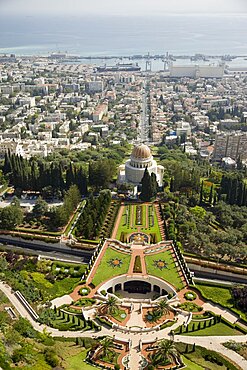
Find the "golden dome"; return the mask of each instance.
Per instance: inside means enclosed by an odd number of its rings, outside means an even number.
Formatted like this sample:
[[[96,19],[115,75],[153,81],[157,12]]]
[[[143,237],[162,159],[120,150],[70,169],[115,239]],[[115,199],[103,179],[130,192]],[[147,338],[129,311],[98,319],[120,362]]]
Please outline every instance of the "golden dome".
[[[135,146],[132,151],[131,157],[134,159],[148,159],[152,156],[150,148],[146,145],[144,144],[140,144],[136,146]]]

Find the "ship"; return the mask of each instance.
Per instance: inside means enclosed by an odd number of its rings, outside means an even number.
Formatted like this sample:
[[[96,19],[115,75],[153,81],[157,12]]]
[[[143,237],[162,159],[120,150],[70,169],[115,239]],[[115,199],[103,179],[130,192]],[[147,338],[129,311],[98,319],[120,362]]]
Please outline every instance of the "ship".
[[[117,63],[116,65],[112,66],[108,66],[106,65],[97,67],[94,69],[98,72],[119,72],[124,71],[129,72],[140,71],[141,69],[141,67],[136,63]]]

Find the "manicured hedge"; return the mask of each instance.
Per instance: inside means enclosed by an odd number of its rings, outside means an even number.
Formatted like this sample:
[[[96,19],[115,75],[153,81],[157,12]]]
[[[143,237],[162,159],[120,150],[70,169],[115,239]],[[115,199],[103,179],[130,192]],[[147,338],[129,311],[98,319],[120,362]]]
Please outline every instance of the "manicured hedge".
[[[140,256],[138,254],[135,258],[133,270],[134,273],[142,273],[142,269]]]
[[[112,324],[108,321],[101,317],[97,316],[96,315],[96,319],[103,325],[106,325],[107,327],[112,328]]]

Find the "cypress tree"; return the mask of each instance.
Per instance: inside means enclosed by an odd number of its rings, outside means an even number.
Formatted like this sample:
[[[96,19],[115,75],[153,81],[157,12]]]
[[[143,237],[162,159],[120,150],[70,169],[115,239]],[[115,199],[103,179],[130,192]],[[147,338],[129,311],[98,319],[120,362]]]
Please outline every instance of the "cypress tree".
[[[247,192],[246,185],[244,185],[243,192],[243,201],[242,205],[246,206],[247,204]]]
[[[141,200],[145,201],[149,201],[152,197],[153,189],[152,184],[152,180],[148,170],[146,166],[143,177],[141,181],[142,186],[142,190],[140,196]]]
[[[200,197],[199,204],[201,205],[203,201],[203,189],[204,183],[202,180],[201,184],[200,193]]]
[[[213,198],[213,185],[212,184],[210,191],[209,200],[210,206],[212,204]]]
[[[172,177],[170,181],[170,192],[174,192],[174,178]]]

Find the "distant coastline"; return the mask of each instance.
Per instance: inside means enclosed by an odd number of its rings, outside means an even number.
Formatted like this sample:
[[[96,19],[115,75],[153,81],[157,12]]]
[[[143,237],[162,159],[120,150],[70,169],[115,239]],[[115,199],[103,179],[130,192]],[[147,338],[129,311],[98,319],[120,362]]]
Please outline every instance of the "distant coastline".
[[[168,52],[174,55],[193,55],[197,53],[203,53],[209,55],[247,55],[247,38],[246,17],[223,15],[208,16],[204,15],[189,15],[183,16],[174,14],[160,17],[102,17],[96,16],[88,17],[39,17],[35,16],[5,17],[0,15],[0,53],[14,53],[18,55],[42,55],[57,51],[84,56],[101,57],[107,55],[114,55],[118,57],[124,55],[147,54],[164,54]]]

